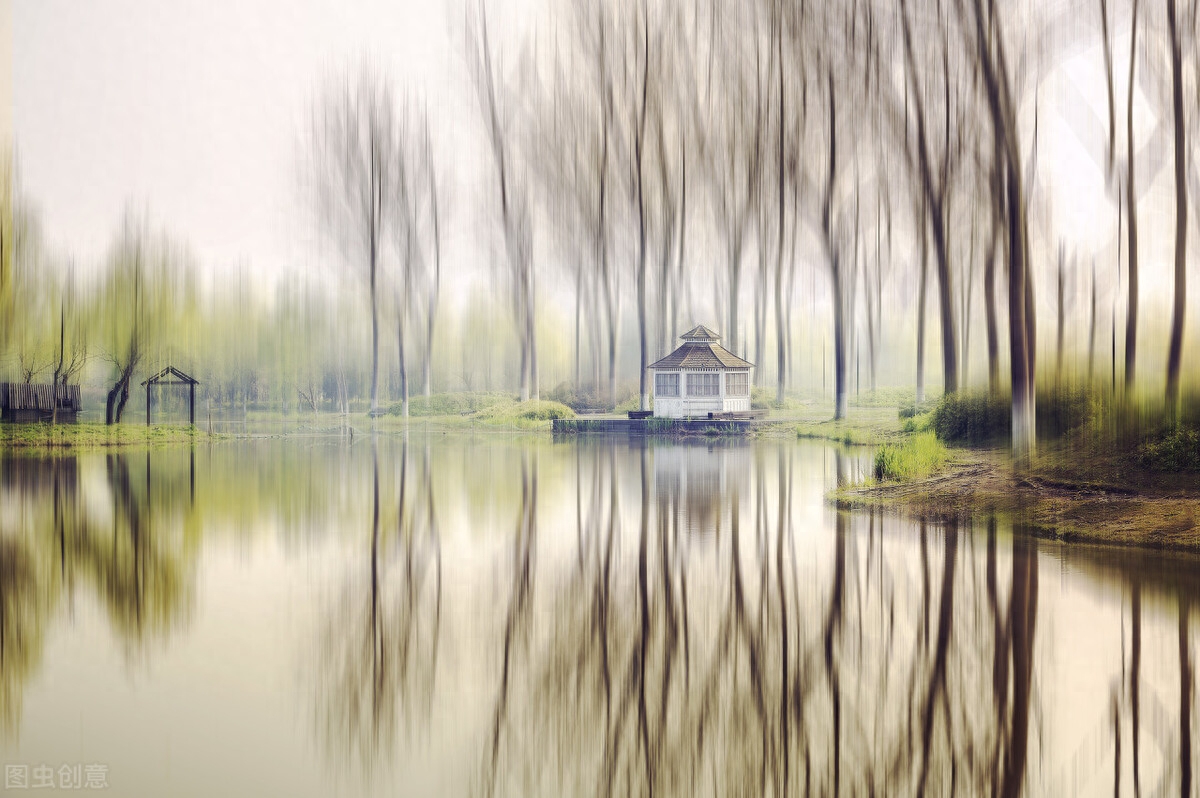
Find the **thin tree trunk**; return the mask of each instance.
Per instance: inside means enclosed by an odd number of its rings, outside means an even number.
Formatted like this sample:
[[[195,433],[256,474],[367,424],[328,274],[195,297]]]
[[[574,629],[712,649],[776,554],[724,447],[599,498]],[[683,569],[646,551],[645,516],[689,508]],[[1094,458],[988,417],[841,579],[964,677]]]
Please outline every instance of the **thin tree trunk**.
[[[1175,187],[1176,193],[1176,229],[1174,283],[1174,296],[1166,381],[1166,405],[1168,413],[1174,417],[1178,408],[1180,393],[1180,373],[1185,315],[1186,287],[1187,201],[1185,150],[1186,145],[1180,36],[1177,23],[1176,0],[1167,0],[1168,24],[1170,36],[1174,122]]]
[[[921,403],[925,401],[925,370],[924,366],[925,352],[926,307],[927,287],[928,259],[929,250],[928,243],[928,231],[926,215],[927,205],[923,198],[920,223],[921,227],[920,270],[917,311],[916,402]]]
[[[1088,385],[1091,386],[1094,376],[1094,368],[1096,344],[1097,324],[1097,288],[1094,264],[1093,263],[1092,278],[1090,312],[1089,339],[1088,376]]]
[[[1128,247],[1129,263],[1128,306],[1126,325],[1125,356],[1125,389],[1127,394],[1132,390],[1136,371],[1137,328],[1138,320],[1138,240],[1134,161],[1135,155],[1133,120],[1133,107],[1135,80],[1137,25],[1139,0],[1134,0],[1132,16],[1128,99],[1127,106],[1127,166],[1126,185],[1128,213]]]
[[[647,0],[643,0],[642,8],[643,14],[643,58],[642,91],[639,125],[635,140],[638,224],[639,228],[639,256],[637,278],[638,324],[639,330],[639,407],[643,412],[649,408],[649,394],[647,382],[648,365],[647,318],[647,240],[645,214],[643,162],[648,93],[648,31]]]
[[[1057,279],[1057,322],[1055,378],[1057,384],[1061,385],[1063,368],[1064,348],[1065,321],[1064,285],[1065,275],[1064,254],[1060,246]]]

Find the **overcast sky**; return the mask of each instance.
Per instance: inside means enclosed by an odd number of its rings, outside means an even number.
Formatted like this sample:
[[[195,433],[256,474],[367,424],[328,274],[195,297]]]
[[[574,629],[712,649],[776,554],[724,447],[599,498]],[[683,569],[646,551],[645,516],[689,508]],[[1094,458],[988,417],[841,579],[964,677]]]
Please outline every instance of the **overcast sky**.
[[[489,185],[475,95],[467,77],[461,43],[463,0],[169,0],[43,0],[13,3],[0,0],[0,63],[11,63],[11,102],[0,102],[0,126],[10,112],[23,185],[40,207],[49,245],[85,266],[99,262],[128,204],[140,209],[193,246],[205,268],[219,275],[241,268],[265,277],[314,266],[321,255],[306,224],[298,177],[301,137],[315,93],[329,76],[356,71],[365,58],[384,64],[399,88],[426,92],[450,206],[449,238],[444,247],[448,285],[482,257],[489,242],[474,218],[490,198],[480,188]],[[1067,60],[1042,86],[1042,174],[1055,182],[1049,208],[1054,235],[1087,258],[1089,249],[1115,240],[1115,208],[1104,196],[1102,172],[1057,113],[1067,102],[1089,107],[1095,121],[1105,114],[1098,41]],[[496,36],[510,45],[522,36],[540,4],[537,0],[488,0],[489,16]],[[1144,107],[1138,113],[1140,136],[1152,125],[1153,111]],[[1118,42],[1128,35],[1128,24],[1118,17],[1113,34]],[[1117,62],[1117,96],[1124,96],[1124,65]]]
[[[399,89],[425,90],[440,157],[453,172],[447,187],[453,197],[456,182],[470,181],[483,165],[475,98],[467,79],[461,44],[462,4],[457,0],[393,0],[346,3],[329,0],[88,0],[42,0],[12,4],[2,0],[11,19],[12,63],[12,112],[22,183],[40,207],[49,244],[85,263],[99,261],[130,203],[191,244],[205,267],[221,274],[240,266],[266,276],[311,265],[318,256],[305,232],[303,199],[298,187],[300,140],[315,93],[331,75],[356,71],[365,58],[384,64]],[[472,258],[473,242],[451,241],[445,250],[450,270]],[[500,31],[514,30],[511,3],[492,11]]]

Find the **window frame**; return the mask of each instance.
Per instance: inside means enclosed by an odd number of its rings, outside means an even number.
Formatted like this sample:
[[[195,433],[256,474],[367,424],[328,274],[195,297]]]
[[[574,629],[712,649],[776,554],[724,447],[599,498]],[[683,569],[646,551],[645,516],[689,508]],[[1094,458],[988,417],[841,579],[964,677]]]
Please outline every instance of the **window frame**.
[[[678,398],[681,394],[681,387],[680,372],[655,372],[654,396],[667,398]],[[664,378],[673,378],[674,385],[672,390],[664,391],[660,385],[660,380]]]
[[[750,385],[748,372],[744,371],[731,371],[725,373],[725,396],[745,397],[750,395]],[[737,390],[731,382],[734,377],[739,378],[740,385],[736,386]]]
[[[717,371],[702,371],[698,372],[687,372],[687,396],[710,398],[721,396],[721,374]]]

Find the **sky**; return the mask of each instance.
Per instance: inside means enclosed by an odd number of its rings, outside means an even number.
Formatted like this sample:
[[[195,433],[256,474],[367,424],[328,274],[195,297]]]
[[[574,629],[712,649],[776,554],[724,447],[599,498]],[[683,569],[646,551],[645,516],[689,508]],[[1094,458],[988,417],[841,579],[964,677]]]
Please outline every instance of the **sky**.
[[[322,270],[332,259],[316,235],[300,183],[302,139],[314,97],[331,77],[355,72],[367,58],[384,66],[398,88],[426,96],[450,209],[443,249],[448,292],[483,271],[492,242],[483,234],[491,166],[484,146],[476,96],[467,74],[462,43],[463,0],[252,0],[111,0],[0,1],[0,62],[13,65],[0,93],[11,91],[11,102],[0,102],[0,125],[9,125],[15,138],[22,185],[39,206],[49,245],[85,268],[99,264],[127,207],[140,211],[190,245],[214,280],[239,273],[271,284],[275,276]],[[1104,195],[1103,172],[1080,144],[1080,119],[1099,124],[1106,114],[1098,40],[1087,33],[1088,45],[1073,52],[1042,80],[1039,131],[1043,178],[1054,185],[1046,197],[1046,230],[1085,260],[1115,241],[1116,207]],[[537,15],[538,0],[488,0],[489,19],[501,47],[518,42]],[[1115,15],[1117,95],[1123,105],[1127,64],[1122,54],[1129,24]],[[1139,92],[1139,137],[1146,136],[1157,119]],[[1147,228],[1170,225],[1152,199],[1145,207]],[[1032,130],[1032,102],[1026,102],[1022,133]],[[1160,248],[1169,236],[1147,235],[1143,245]],[[1162,280],[1152,267],[1144,278],[1151,287]],[[1168,260],[1166,251],[1147,253],[1151,261]],[[1164,169],[1157,194],[1168,196]]]
[[[11,17],[13,102],[4,104],[12,113],[22,185],[39,205],[49,245],[85,264],[98,264],[127,208],[148,212],[151,220],[191,244],[205,269],[220,277],[241,271],[260,277],[318,268],[328,253],[317,246],[301,185],[302,139],[314,98],[331,77],[356,72],[366,59],[384,66],[397,89],[426,95],[437,154],[447,167],[449,196],[459,195],[487,166],[481,144],[476,97],[468,79],[461,44],[462,4],[454,0],[391,0],[348,4],[331,0],[173,0],[168,3],[140,0],[42,1],[11,4],[0,0]],[[478,244],[452,235],[444,250],[451,284]],[[451,224],[451,230],[471,229],[472,225]]]

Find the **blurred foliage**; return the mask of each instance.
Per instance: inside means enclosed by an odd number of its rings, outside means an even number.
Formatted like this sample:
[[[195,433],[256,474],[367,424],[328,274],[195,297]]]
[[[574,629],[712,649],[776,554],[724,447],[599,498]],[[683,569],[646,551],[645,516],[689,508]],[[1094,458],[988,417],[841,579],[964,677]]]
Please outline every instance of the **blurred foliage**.
[[[941,398],[933,412],[931,425],[937,436],[942,442],[975,445],[1001,444],[1007,441],[1011,430],[1011,399],[1006,396],[996,396],[985,393],[958,393]]]
[[[518,424],[523,421],[544,421],[557,419],[574,418],[576,413],[569,407],[559,402],[545,400],[531,400],[524,402],[512,402],[505,404],[495,404],[477,413],[476,417],[483,421],[498,422],[512,422]]]
[[[915,393],[913,389],[901,387],[886,387],[858,394],[851,394],[848,401],[850,405],[861,407],[892,407],[910,405],[915,402]]]
[[[1155,471],[1172,472],[1200,472],[1200,433],[1195,426],[1180,423],[1152,436],[1141,444],[1138,451],[1138,463],[1144,468]]]

